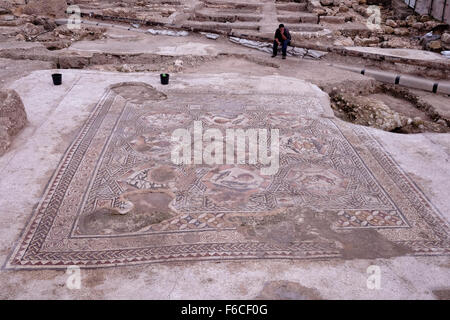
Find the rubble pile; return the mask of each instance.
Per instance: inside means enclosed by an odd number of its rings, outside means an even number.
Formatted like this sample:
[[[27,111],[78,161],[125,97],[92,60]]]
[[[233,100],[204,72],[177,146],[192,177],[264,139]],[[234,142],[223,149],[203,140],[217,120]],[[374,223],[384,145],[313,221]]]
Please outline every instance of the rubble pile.
[[[344,112],[350,118],[351,122],[358,124],[372,127],[387,131],[393,131],[406,125],[411,124],[413,120],[407,118],[392,110],[383,102],[369,97],[354,95],[347,93],[335,93],[331,96],[336,107]]]
[[[309,0],[309,7],[310,11],[319,15],[321,21],[324,22],[337,23],[349,21],[358,22],[363,22],[364,18],[368,16],[366,2],[365,0]]]
[[[441,132],[450,132],[450,127],[448,121],[440,116],[433,107],[411,92],[407,89],[385,84],[381,84],[364,88],[355,87],[351,88],[344,87],[340,88],[323,88],[329,93],[331,100],[331,104],[336,116],[346,121],[387,131],[399,133]],[[372,94],[380,94],[394,97],[401,100],[405,103],[410,103],[418,110],[424,112],[422,117],[406,113],[402,111],[398,112],[377,97]]]
[[[68,47],[75,41],[88,40],[93,40],[102,39],[106,37],[105,35],[106,29],[102,28],[95,27],[83,26],[79,29],[71,30],[64,26],[59,26],[50,33],[43,34],[36,38],[37,41],[43,42],[46,47],[53,50]]]
[[[104,3],[96,1],[89,1],[88,7],[91,9],[97,8],[96,12],[104,16],[119,18],[135,19],[137,20],[146,21],[150,20],[156,23],[167,23],[171,22],[170,18],[182,13],[187,7],[184,6],[182,1],[134,1],[130,2],[118,1],[110,3],[106,7]]]
[[[450,32],[445,32],[447,33],[443,33],[440,39],[441,41],[441,45],[443,49],[447,51],[450,50]]]
[[[46,29],[46,25],[38,24],[28,22],[20,27],[20,31],[15,37],[16,40],[23,41],[39,42],[43,43],[46,48],[50,50],[57,50],[69,47],[73,42],[83,40],[90,40],[103,39],[105,36],[106,28],[83,26],[79,29],[68,29],[67,26],[56,26],[56,24],[49,24]]]
[[[423,49],[440,52],[442,50],[448,50],[448,44],[440,37],[449,27],[427,15],[423,15],[409,14],[406,18],[400,17],[392,7],[386,6],[387,7],[380,6],[380,16],[375,12],[372,7],[368,5],[366,0],[310,0],[310,11],[318,14],[321,23],[330,24],[338,24],[334,31],[333,36],[334,45],[339,46],[360,46],[390,48],[402,48]],[[368,27],[369,32],[364,32],[360,29],[353,32],[351,27],[349,31],[346,26],[351,24],[360,24]],[[424,40],[424,35],[431,32],[435,36],[431,41]]]

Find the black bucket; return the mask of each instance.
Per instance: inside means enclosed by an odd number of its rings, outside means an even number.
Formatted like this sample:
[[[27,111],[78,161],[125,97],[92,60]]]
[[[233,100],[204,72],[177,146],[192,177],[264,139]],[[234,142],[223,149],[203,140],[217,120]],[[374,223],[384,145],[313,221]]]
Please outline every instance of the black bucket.
[[[169,79],[170,75],[168,74],[161,74],[160,76],[161,80],[161,84],[164,85],[168,85],[169,83]]]
[[[62,83],[62,74],[52,74],[53,83],[55,86],[63,84]]]

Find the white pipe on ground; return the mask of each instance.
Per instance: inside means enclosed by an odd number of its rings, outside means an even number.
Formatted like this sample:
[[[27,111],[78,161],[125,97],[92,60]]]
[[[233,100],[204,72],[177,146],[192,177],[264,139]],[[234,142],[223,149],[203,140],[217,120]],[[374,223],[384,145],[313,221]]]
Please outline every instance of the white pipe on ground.
[[[421,78],[411,76],[407,75],[403,75],[390,72],[375,70],[364,69],[357,67],[330,64],[330,65],[341,69],[359,73],[373,78],[379,81],[386,83],[398,85],[410,88],[418,89],[428,91],[435,93],[440,93],[450,95],[450,84],[442,82]]]

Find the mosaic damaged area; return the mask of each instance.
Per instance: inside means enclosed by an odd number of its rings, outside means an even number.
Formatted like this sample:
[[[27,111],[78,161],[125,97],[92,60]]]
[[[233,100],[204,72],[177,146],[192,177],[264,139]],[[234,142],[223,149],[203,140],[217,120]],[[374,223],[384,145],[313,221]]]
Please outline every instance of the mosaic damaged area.
[[[449,253],[448,228],[436,210],[407,175],[403,173],[368,130],[336,119],[320,117],[320,102],[316,97],[303,95],[239,94],[202,91],[184,94],[182,90],[172,89],[167,95],[144,83],[120,83],[108,89],[63,157],[18,245],[7,264],[7,268],[51,268],[72,265],[95,267],[171,261],[245,259],[379,258],[406,255],[440,255]],[[261,175],[260,165],[175,165],[171,160],[172,132],[179,128],[192,128],[194,121],[201,121],[204,128],[233,129],[263,128],[280,130],[280,150],[279,171],[274,175]]]

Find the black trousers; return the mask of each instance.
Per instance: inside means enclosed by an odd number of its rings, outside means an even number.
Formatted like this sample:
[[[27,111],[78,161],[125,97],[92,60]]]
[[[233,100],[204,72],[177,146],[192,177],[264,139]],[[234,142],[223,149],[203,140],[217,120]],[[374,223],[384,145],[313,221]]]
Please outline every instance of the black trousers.
[[[287,48],[290,43],[290,41],[289,39],[282,41],[282,52],[283,56],[286,56],[287,54]],[[278,43],[275,39],[273,46],[273,55],[276,56],[278,52]]]

